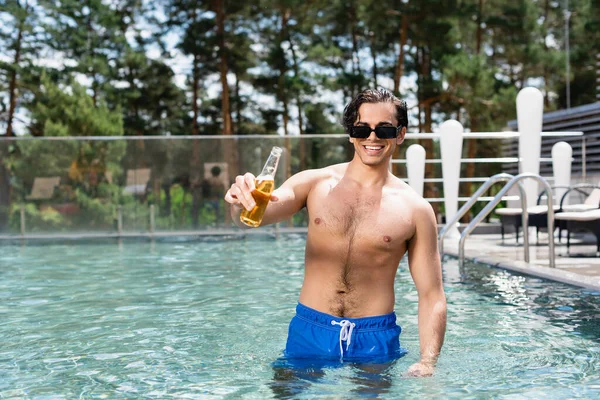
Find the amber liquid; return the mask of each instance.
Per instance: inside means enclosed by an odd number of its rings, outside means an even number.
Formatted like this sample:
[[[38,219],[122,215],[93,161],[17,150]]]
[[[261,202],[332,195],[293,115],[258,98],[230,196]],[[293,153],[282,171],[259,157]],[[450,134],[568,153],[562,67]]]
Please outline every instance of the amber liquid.
[[[274,180],[256,180],[255,183],[256,189],[251,193],[257,205],[250,211],[243,209],[243,210],[240,216],[240,221],[245,224],[252,227],[259,227],[261,223],[272,193],[274,189]]]

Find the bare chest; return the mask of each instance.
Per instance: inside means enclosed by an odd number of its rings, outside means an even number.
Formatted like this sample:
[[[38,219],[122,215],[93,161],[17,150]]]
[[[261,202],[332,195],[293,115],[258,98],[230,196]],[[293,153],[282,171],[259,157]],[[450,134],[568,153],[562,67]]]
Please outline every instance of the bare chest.
[[[403,243],[410,239],[414,230],[410,210],[403,206],[401,196],[380,192],[357,191],[345,188],[321,188],[311,194],[308,204],[309,218],[309,226],[313,232],[320,236],[332,238],[338,241],[360,243],[361,247],[379,248],[383,249]]]

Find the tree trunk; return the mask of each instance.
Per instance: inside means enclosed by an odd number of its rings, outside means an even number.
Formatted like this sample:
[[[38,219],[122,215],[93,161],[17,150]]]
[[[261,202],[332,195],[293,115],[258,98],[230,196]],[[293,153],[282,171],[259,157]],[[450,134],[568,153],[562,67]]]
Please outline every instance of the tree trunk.
[[[200,141],[193,138],[192,145],[192,156],[190,165],[189,182],[189,186],[192,196],[191,218],[192,222],[192,227],[196,230],[199,226],[199,221],[200,211],[202,207],[201,188],[202,179],[200,166],[201,162],[200,157]],[[199,135],[199,126],[198,122],[199,112],[198,106],[200,73],[199,62],[199,55],[194,53],[192,69],[192,108],[193,112],[192,135]],[[191,13],[192,19],[195,23],[197,16],[196,8],[192,8]],[[182,205],[182,219],[186,209]],[[184,203],[185,201],[185,192],[184,194]]]
[[[98,84],[96,79],[96,75],[94,72],[93,76],[92,87],[92,98],[94,107],[97,107],[98,89]]]
[[[227,79],[228,70],[226,49],[225,44],[225,19],[224,0],[215,0],[214,2],[216,15],[219,64],[220,79],[222,88],[222,103],[223,135],[232,135],[231,124],[231,118],[229,94],[229,89]]]
[[[199,133],[198,117],[199,117],[198,101],[199,83],[199,55],[194,55],[193,65],[192,80],[192,93],[193,97],[192,104],[193,114],[192,135],[198,135]]]
[[[431,76],[431,72],[429,56],[428,52],[426,48],[421,48],[421,81],[424,86],[428,86]],[[429,101],[419,100],[422,102],[423,118],[424,118],[423,129],[425,133],[432,133],[432,111],[431,102]],[[424,182],[424,197],[429,198],[438,197],[432,182]],[[433,142],[432,140],[422,140],[421,143],[425,150],[428,158],[435,158]],[[434,164],[430,163],[425,163],[425,178],[433,178],[434,172]],[[433,203],[433,207],[436,213],[438,212],[438,203]],[[427,91],[425,93],[421,92],[423,98]]]
[[[169,217],[171,216],[171,196],[170,192],[171,188],[171,182],[163,182],[162,186],[162,190],[164,190],[165,196],[165,200],[164,204],[160,209],[160,215]],[[170,224],[168,228],[171,228]],[[170,222],[170,217],[169,219]]]
[[[481,46],[483,33],[482,23],[483,15],[483,0],[479,0],[478,5],[477,21],[476,44],[476,54],[479,55],[481,50]],[[478,139],[467,140],[467,158],[475,158],[477,151]],[[475,163],[469,162],[466,167],[466,171],[465,172],[466,178],[473,178],[475,171]],[[465,182],[464,188],[466,197],[470,197],[472,194],[473,186],[472,182]],[[477,132],[479,128],[475,117],[471,114],[471,121],[470,128],[472,132]],[[467,213],[463,219],[466,222],[470,221],[470,215]]]
[[[298,114],[300,131],[299,146],[300,170],[302,171],[306,169],[306,147],[305,140],[303,137],[304,133],[303,129],[302,108],[300,102],[300,96],[297,96],[296,103],[297,101]]]
[[[91,17],[91,13],[89,13],[86,22],[87,31],[88,35],[87,46],[87,53],[93,57],[94,50],[91,43],[90,39],[94,31],[92,25]],[[92,88],[92,98],[94,107],[98,106],[97,105],[98,92],[97,85],[96,73],[94,70],[90,71],[89,70],[85,72],[91,73]]]
[[[404,68],[404,60],[405,54],[404,47],[406,43],[406,35],[408,27],[407,23],[408,19],[407,15],[403,12],[402,17],[402,23],[400,31],[400,46],[399,53],[395,68],[394,75],[394,94],[399,97],[400,95],[400,86]],[[401,165],[397,163],[392,164],[392,173],[397,176],[401,175],[400,174]],[[398,159],[400,155],[400,149],[401,148],[397,147],[394,154],[393,159]],[[406,165],[405,167],[405,175],[407,172]],[[420,118],[419,120],[419,130],[420,128]]]
[[[296,104],[298,111],[298,124],[300,136],[299,141],[299,150],[300,166],[300,170],[306,170],[306,151],[305,142],[301,135],[304,135],[303,122],[302,102],[300,90],[295,95]],[[292,54],[294,77],[298,81],[300,78],[299,69],[297,57],[291,37],[288,31],[288,41],[290,45],[290,49]]]
[[[236,121],[234,131],[236,134],[240,134],[241,124],[242,126],[241,106],[242,104],[240,96],[239,87],[239,83],[240,81],[238,72],[236,70],[235,75],[235,80],[236,78],[234,90],[235,90],[235,101],[236,117]]]
[[[405,52],[404,48],[406,44],[407,40],[408,21],[408,17],[404,12],[402,15],[402,22],[400,32],[400,46],[399,53],[395,70],[394,81],[394,94],[399,97],[400,91],[401,81],[403,74],[404,66]]]
[[[195,230],[199,227],[199,218],[202,207],[201,189],[202,181],[200,155],[200,140],[196,139],[192,139],[192,156],[190,172],[190,186],[192,197],[192,207],[191,211],[192,225]],[[182,204],[182,223],[184,218],[183,216],[185,212],[185,208]],[[185,201],[185,194],[184,196],[184,203]]]
[[[374,34],[370,34],[370,46],[371,54],[373,62],[373,67],[372,71],[373,75],[373,88],[377,88],[378,84],[377,83],[377,77],[378,73],[377,68],[377,62],[376,58],[375,45]]]
[[[467,141],[467,158],[472,159],[476,157],[479,139],[472,139]],[[467,164],[465,174],[466,178],[473,178],[475,175],[475,163],[469,162]],[[464,192],[466,197],[470,197],[473,193],[473,182],[465,182],[464,187]],[[470,127],[472,132],[477,132],[479,129],[479,124],[476,118],[471,117],[471,122]],[[470,222],[471,216],[468,212],[463,219],[463,222]]]
[[[550,90],[548,80],[549,82],[549,69],[547,63],[543,63],[543,76],[545,89],[544,92],[544,105],[547,109],[550,105],[550,101],[549,94]],[[550,0],[546,0],[544,6],[544,15],[543,34],[543,38],[547,37],[548,33],[548,26],[549,4]],[[545,40],[543,40],[543,44],[545,53],[549,51]]]
[[[224,0],[213,0],[214,12],[216,13],[217,35],[220,79],[222,88],[222,109],[223,127],[222,134],[228,137],[232,135],[230,102],[229,97],[229,89],[227,79],[228,70],[227,57],[225,42],[225,21],[226,15],[224,7]],[[224,140],[224,156],[229,168],[229,182],[238,174],[238,163],[236,143],[233,139],[228,138]],[[225,213],[226,222],[230,222],[230,213]]]
[[[482,26],[483,20],[482,22],[483,10],[483,0],[479,0],[478,5],[477,22],[476,43],[476,54],[479,55],[481,47],[483,31]]]
[[[477,151],[477,139],[472,139],[467,141],[467,157],[471,159],[476,157]],[[467,178],[473,178],[475,171],[475,163],[469,162],[466,167],[465,174]],[[465,193],[466,197],[470,197],[473,193],[472,188],[474,183],[470,182],[465,182]],[[464,220],[465,222],[469,222],[471,218],[469,213],[466,213]],[[473,129],[474,124],[471,124],[471,128]]]
[[[9,170],[2,161],[7,155],[8,151],[5,151],[5,149],[0,149],[0,154],[2,157],[0,160],[0,232],[7,231],[10,212],[11,185],[10,182],[10,174]]]
[[[7,137],[14,136],[13,125],[14,115],[16,111],[17,95],[17,72],[19,65],[21,53],[23,34],[24,27],[29,10],[29,6],[27,2],[25,4],[25,16],[20,23],[16,41],[14,45],[15,49],[15,54],[13,64],[13,69],[11,72],[9,87],[9,110],[7,124],[6,135]]]
[[[281,28],[279,38],[279,48],[281,56],[279,63],[278,92],[279,98],[282,103],[283,109],[283,127],[284,131],[286,152],[284,164],[285,166],[285,176],[287,180],[291,175],[291,165],[290,161],[291,155],[291,144],[288,135],[289,134],[288,129],[289,118],[287,94],[285,88],[286,61],[284,52],[281,47],[283,43],[288,37],[287,32],[288,22],[290,15],[290,9],[281,9]]]
[[[137,127],[135,133],[137,136],[141,136],[145,133],[139,128],[139,123],[140,120],[138,102],[137,104],[137,99],[133,99],[132,105],[133,109],[133,115],[135,118],[136,124],[134,125],[138,126],[138,129]],[[130,66],[128,76],[131,89],[131,90],[135,90],[136,88],[135,77],[135,73],[131,67]],[[94,97],[95,99],[95,95],[94,93]],[[95,105],[95,101],[94,99],[94,103]]]
[[[353,74],[356,76],[361,75],[360,65],[358,51],[359,53],[358,44],[358,34],[356,26],[356,22],[357,20],[355,7],[353,1],[351,1],[348,11],[349,16],[349,20],[351,32],[352,48],[352,58]],[[352,92],[351,96],[352,98],[358,94],[358,89],[354,81],[352,84]]]
[[[283,109],[283,124],[285,140],[284,141],[285,148],[284,163],[285,179],[287,180],[291,175],[291,156],[292,152],[288,129],[289,117],[287,93],[285,89],[286,60],[284,51],[281,47],[283,43],[288,37],[287,31],[289,18],[291,13],[291,9],[281,9],[281,28],[279,38],[279,47],[281,58],[279,61],[279,66],[278,89],[280,101],[282,101]],[[291,217],[287,222],[288,226],[293,226]]]

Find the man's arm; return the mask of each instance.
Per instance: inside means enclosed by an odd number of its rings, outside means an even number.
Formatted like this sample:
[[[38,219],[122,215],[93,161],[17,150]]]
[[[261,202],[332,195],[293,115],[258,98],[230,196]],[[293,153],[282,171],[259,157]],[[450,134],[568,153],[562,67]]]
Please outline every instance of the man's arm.
[[[446,324],[446,300],[443,288],[441,264],[437,243],[437,227],[434,213],[429,204],[424,202],[418,205],[415,214],[416,228],[415,233],[408,246],[408,258],[409,266],[418,294],[418,323],[421,357],[420,361],[409,368],[408,374],[418,376],[430,376],[437,361],[444,339]]]
[[[271,200],[267,206],[261,225],[263,226],[279,222],[289,218],[305,206],[310,191],[319,179],[324,176],[324,170],[305,170],[294,175],[287,180],[277,189],[272,194]],[[249,228],[240,222],[239,218],[243,208],[250,210],[254,207],[255,203],[251,194],[255,187],[254,182],[255,177],[249,173],[245,175],[237,177],[235,182],[225,196],[225,200],[231,204],[231,215],[234,222],[237,226],[244,228]]]

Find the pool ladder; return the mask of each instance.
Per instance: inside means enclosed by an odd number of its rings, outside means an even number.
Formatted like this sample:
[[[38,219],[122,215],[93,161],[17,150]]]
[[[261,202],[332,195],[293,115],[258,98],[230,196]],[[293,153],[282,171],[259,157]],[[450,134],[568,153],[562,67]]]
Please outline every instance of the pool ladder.
[[[552,192],[551,187],[547,181],[539,175],[531,173],[524,173],[514,176],[510,174],[501,173],[490,177],[458,211],[456,215],[442,228],[438,235],[438,243],[440,254],[443,255],[443,245],[445,236],[455,227],[458,222],[470,209],[481,196],[493,185],[499,182],[507,182],[500,191],[479,213],[468,225],[461,234],[459,242],[459,265],[463,266],[465,257],[464,250],[466,239],[479,224],[498,204],[507,193],[514,185],[518,185],[520,196],[521,208],[523,211],[522,216],[524,261],[529,263],[530,259],[529,254],[528,219],[527,200],[525,191],[521,181],[525,179],[533,179],[541,183],[546,194],[548,208],[547,215],[549,255],[549,267],[555,268],[554,223],[554,214]]]

